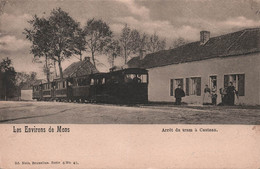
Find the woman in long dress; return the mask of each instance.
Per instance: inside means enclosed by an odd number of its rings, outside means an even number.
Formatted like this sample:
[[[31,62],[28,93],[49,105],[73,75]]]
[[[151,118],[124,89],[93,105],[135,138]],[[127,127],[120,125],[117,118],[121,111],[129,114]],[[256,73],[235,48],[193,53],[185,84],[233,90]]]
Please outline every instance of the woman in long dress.
[[[203,105],[207,105],[211,104],[211,91],[209,87],[207,86],[209,85],[205,85],[205,87],[203,97]]]
[[[233,86],[233,82],[230,82],[229,86],[227,88],[227,104],[233,106],[235,101],[235,97],[236,91],[235,87]]]

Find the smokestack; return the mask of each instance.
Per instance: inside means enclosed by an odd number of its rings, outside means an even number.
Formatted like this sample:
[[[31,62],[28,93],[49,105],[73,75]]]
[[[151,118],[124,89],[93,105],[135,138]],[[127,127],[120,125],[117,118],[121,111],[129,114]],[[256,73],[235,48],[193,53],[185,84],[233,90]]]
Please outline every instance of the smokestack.
[[[210,39],[210,32],[208,31],[201,31],[200,34],[200,44],[203,45]]]
[[[146,55],[146,50],[140,50],[139,56],[140,60],[144,59],[144,58]]]
[[[84,61],[88,61],[89,62],[90,61],[90,57],[86,57],[85,56]]]

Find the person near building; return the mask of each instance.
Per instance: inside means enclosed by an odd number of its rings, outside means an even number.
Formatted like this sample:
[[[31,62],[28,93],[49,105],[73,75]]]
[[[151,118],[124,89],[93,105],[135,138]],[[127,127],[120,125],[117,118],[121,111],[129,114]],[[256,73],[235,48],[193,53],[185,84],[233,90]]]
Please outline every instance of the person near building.
[[[175,104],[177,105],[181,105],[182,97],[186,96],[185,95],[185,93],[181,87],[180,83],[178,86],[179,87],[175,89],[175,97],[176,99]]]
[[[205,85],[203,97],[203,105],[210,105],[212,103],[211,98],[211,91],[209,87],[207,86],[209,85]]]
[[[227,92],[226,90],[227,94],[227,105],[233,106],[234,105],[236,90],[234,86],[233,87],[233,82],[230,82],[228,87],[227,88]]]

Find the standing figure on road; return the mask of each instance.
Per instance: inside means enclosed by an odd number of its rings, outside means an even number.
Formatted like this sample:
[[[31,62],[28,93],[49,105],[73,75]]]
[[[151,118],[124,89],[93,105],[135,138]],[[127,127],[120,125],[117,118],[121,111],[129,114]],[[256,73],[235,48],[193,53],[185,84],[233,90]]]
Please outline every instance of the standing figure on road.
[[[185,93],[181,87],[181,85],[178,85],[178,88],[175,89],[175,96],[176,100],[175,104],[178,105],[182,104],[181,103],[182,97],[186,96],[185,95]]]
[[[209,87],[207,86],[209,85],[205,85],[203,99],[203,105],[210,105],[212,101],[211,100],[211,91]]]
[[[227,105],[232,105],[230,106],[234,105],[236,91],[234,85],[233,87],[233,82],[230,82],[228,87],[227,88],[227,92],[226,90],[227,94]]]

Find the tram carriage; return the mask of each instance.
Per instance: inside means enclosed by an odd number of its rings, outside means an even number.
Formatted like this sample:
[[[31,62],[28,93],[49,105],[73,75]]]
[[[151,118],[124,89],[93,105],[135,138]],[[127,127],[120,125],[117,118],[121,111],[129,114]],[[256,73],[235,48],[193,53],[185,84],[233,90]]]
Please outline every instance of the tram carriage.
[[[85,75],[87,76],[82,76],[68,79],[68,99],[72,101],[83,102],[89,100],[90,96],[90,91],[89,93],[90,87],[90,79],[89,75]]]
[[[41,100],[42,93],[41,86],[39,85],[34,85],[33,88],[33,99],[34,99],[38,100],[36,101]]]
[[[48,101],[48,100],[85,102],[86,101],[92,102],[113,103],[120,104],[127,103],[143,103],[148,102],[148,71],[144,69],[134,68],[127,68],[129,69],[124,69],[107,73],[97,73],[89,75],[83,76],[64,79],[63,80],[59,79],[49,83],[45,83],[38,86],[34,86],[33,93],[33,99]]]
[[[52,99],[53,97],[52,83],[45,83],[41,85],[41,90],[42,88],[41,93],[41,100],[48,101]]]
[[[62,79],[64,80],[54,80],[56,81],[52,82],[52,85],[53,89],[52,87],[53,93],[53,99],[59,101],[67,101],[68,99],[68,90],[67,85],[68,87],[67,83],[68,85],[67,79]]]

